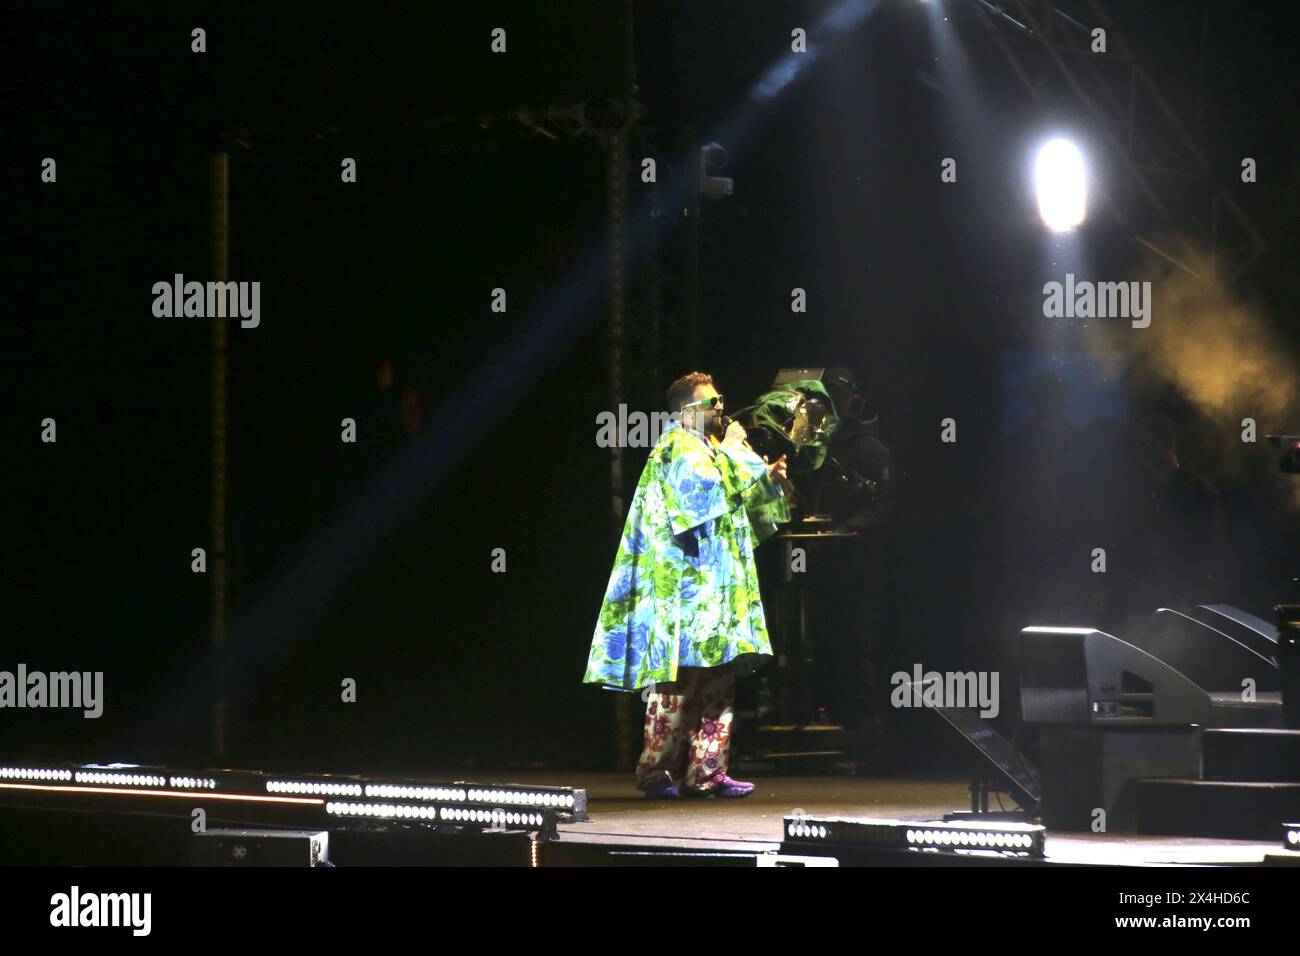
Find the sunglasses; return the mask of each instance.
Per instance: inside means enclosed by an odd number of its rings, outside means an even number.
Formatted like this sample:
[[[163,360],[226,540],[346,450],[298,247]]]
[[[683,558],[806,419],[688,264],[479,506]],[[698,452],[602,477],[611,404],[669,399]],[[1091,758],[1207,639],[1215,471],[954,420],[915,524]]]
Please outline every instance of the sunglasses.
[[[711,409],[716,409],[724,407],[724,398],[721,394],[709,398],[689,403],[683,406],[683,410],[687,408],[706,406]]]

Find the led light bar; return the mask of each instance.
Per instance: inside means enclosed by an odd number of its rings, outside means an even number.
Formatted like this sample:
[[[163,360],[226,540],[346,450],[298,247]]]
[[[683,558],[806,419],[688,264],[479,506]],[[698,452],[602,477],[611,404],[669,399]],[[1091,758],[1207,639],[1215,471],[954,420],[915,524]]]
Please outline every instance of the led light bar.
[[[551,809],[567,819],[586,819],[586,791],[582,789],[547,787],[530,787],[513,784],[475,784],[462,781],[433,783],[415,781],[395,782],[367,781],[361,778],[348,779],[304,776],[293,780],[276,778],[264,781],[267,793],[288,793],[326,796],[363,797],[376,801],[408,801],[468,804],[474,806]]]
[[[268,793],[285,794],[299,794],[341,796],[362,796],[362,785],[358,783],[349,783],[318,781],[303,781],[269,780],[265,784],[265,788]]]
[[[37,768],[13,767],[0,767],[0,779],[17,780],[67,781],[72,779],[72,770]]]
[[[783,818],[786,843],[808,845],[851,845],[933,852],[990,853],[1041,858],[1044,852],[1045,828],[1034,824],[958,822],[925,822],[876,819],[816,818],[805,816]]]
[[[138,791],[140,797],[181,796],[188,792],[221,800],[331,805],[328,815],[363,819],[493,828],[549,829],[552,833],[558,821],[586,820],[586,790],[572,788],[444,782],[370,780],[359,775],[274,775],[256,771],[217,769],[196,772],[163,767],[113,763],[54,767],[0,766],[0,788],[57,792],[74,795],[83,789],[97,798],[129,796]]]
[[[557,820],[555,812],[549,809],[515,810],[499,807],[495,808],[424,804],[363,803],[341,801],[326,803],[326,813],[335,816],[380,820],[404,820],[436,825],[451,825],[485,829],[518,829],[554,831]]]
[[[452,785],[417,786],[411,785],[370,784],[365,786],[364,795],[373,798],[464,802],[469,799],[466,789]]]
[[[168,775],[159,768],[139,767],[128,765],[92,765],[73,768],[43,768],[0,766],[0,780],[41,781],[59,781],[90,786],[136,787],[149,788],[169,787],[175,789],[215,790],[218,782],[210,777]]]
[[[523,807],[552,808],[562,812],[586,815],[586,790],[570,788],[525,787],[517,785],[483,785],[462,783],[429,785],[376,783],[366,785],[365,796],[392,799],[434,800]]]
[[[476,788],[468,790],[467,799],[471,802],[480,802],[530,807],[548,807],[568,811],[576,810],[581,797],[581,810],[585,811],[585,791],[568,789],[503,787],[504,788]]]
[[[121,786],[161,787],[168,784],[168,779],[163,776],[148,774],[111,773],[100,771],[75,771],[73,775],[73,780],[78,783]]]

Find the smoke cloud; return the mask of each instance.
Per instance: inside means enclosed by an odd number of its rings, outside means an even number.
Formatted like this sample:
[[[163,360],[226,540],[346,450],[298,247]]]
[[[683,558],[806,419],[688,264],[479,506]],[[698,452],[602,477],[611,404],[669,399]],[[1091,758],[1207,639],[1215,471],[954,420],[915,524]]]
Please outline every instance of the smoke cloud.
[[[1269,432],[1300,433],[1300,358],[1265,307],[1235,289],[1225,268],[1215,269],[1206,250],[1187,240],[1158,242],[1180,265],[1150,252],[1139,266],[1139,279],[1152,282],[1152,321],[1147,329],[1093,322],[1096,347],[1127,352],[1134,391],[1139,397],[1166,394],[1171,388],[1195,411],[1197,442],[1215,473],[1239,478],[1269,467],[1277,473],[1277,455],[1262,437]],[[1277,474],[1288,498],[1300,510],[1300,480]],[[1243,420],[1249,418],[1257,423],[1257,444],[1242,442]]]

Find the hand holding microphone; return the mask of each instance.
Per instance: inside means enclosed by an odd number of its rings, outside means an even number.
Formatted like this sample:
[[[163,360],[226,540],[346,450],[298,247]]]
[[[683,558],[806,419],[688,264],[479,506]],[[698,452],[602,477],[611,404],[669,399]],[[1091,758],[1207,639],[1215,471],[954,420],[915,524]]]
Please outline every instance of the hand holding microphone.
[[[740,445],[752,452],[752,448],[747,441],[747,433],[741,424],[727,416],[722,416],[722,423],[726,429],[723,444]],[[774,463],[765,455],[763,459],[768,466],[768,473],[772,482],[777,485],[782,485],[788,480],[787,463],[786,455],[782,454]]]
[[[723,444],[741,445],[752,450],[747,441],[747,433],[740,423],[724,415],[721,420],[725,430]]]

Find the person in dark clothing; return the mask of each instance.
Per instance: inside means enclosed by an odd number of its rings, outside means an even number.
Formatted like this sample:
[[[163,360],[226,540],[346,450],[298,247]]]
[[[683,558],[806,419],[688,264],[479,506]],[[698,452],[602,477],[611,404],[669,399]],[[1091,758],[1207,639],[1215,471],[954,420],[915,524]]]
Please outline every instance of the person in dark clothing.
[[[887,699],[888,689],[882,658],[885,601],[883,564],[887,526],[894,511],[895,466],[892,453],[880,438],[878,415],[861,396],[853,373],[844,367],[829,368],[822,378],[841,421],[820,474],[814,510],[831,516],[838,527],[858,532],[858,538],[835,550],[836,556],[823,580],[825,591],[819,604],[823,610],[825,645],[819,654],[819,688],[827,701],[832,721],[877,735],[882,731],[882,702]]]
[[[894,464],[892,453],[880,438],[879,416],[858,392],[855,378],[848,369],[834,368],[827,371],[825,382],[840,420],[840,426],[833,439],[825,469],[819,510],[831,514],[837,523],[854,530],[867,531],[881,528],[893,514]]]

